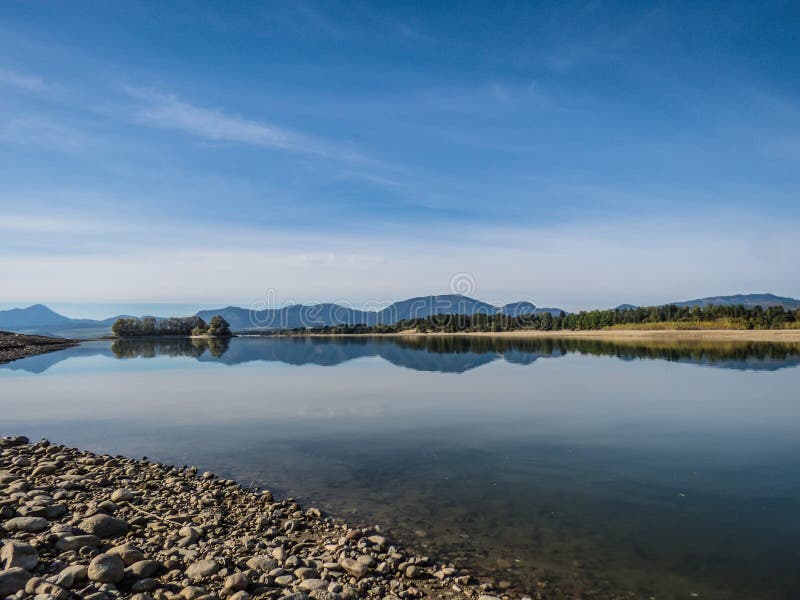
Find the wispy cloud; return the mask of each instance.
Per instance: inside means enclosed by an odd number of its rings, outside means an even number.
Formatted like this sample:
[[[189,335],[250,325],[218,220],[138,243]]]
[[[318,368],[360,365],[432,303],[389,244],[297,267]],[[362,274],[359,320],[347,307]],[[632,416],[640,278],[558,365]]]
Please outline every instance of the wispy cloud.
[[[262,297],[268,287],[277,291],[280,300],[392,300],[430,292],[446,293],[453,273],[468,272],[478,284],[474,296],[502,303],[521,299],[573,309],[615,305],[624,302],[644,304],[746,290],[767,290],[787,295],[799,295],[797,270],[792,252],[797,222],[710,217],[702,220],[633,219],[604,225],[596,223],[555,227],[463,227],[460,241],[442,240],[437,225],[419,231],[412,245],[407,235],[381,231],[358,234],[331,232],[301,234],[281,230],[178,221],[84,220],[84,215],[55,215],[44,220],[31,213],[19,213],[0,223],[0,271],[6,279],[1,301],[43,301],[102,302],[123,301],[229,303],[247,304]],[[224,248],[211,248],[203,241],[216,237],[228,240]],[[152,281],[170,281],[170,286],[153,288]]]
[[[34,92],[41,92],[46,90],[48,86],[40,76],[24,73],[4,67],[0,67],[0,85],[10,86]]]
[[[182,100],[174,94],[166,94],[153,90],[126,86],[125,90],[130,96],[144,102],[137,114],[137,118],[151,126],[182,131],[188,134],[210,140],[245,144],[319,156],[331,159],[360,162],[365,160],[363,156],[344,144],[329,142],[269,123],[251,119],[219,110],[196,106]]]
[[[73,152],[85,146],[89,141],[89,137],[84,133],[42,117],[25,115],[12,118],[5,122],[0,123],[0,142],[5,142],[30,146],[41,146],[51,149],[55,149],[65,152]]]

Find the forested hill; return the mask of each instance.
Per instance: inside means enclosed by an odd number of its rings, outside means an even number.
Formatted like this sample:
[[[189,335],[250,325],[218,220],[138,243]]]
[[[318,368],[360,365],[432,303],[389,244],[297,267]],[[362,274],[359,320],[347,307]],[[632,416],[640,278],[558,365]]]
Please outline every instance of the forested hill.
[[[532,330],[537,331],[620,329],[791,329],[800,328],[800,309],[788,310],[780,306],[747,308],[743,306],[690,306],[664,305],[665,306],[622,308],[566,313],[562,312],[555,317],[549,313],[527,314],[514,317],[505,314],[447,315],[437,315],[421,319],[403,320],[393,325],[361,326],[336,326],[312,329],[310,333],[354,334],[391,333],[414,331],[422,333],[495,332]]]

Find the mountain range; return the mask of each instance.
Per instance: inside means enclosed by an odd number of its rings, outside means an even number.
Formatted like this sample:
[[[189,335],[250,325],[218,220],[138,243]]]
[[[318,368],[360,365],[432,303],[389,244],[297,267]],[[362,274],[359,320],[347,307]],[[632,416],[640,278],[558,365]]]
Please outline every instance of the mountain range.
[[[746,308],[753,308],[757,306],[764,308],[775,306],[783,306],[784,309],[793,310],[800,308],[800,300],[789,297],[782,297],[769,293],[763,293],[759,294],[739,294],[723,296],[713,296],[690,300],[669,303],[681,307],[707,306],[711,305],[722,306],[736,306],[740,305]],[[638,306],[630,304],[622,304],[616,307],[619,310],[639,308]]]
[[[234,331],[293,328],[346,324],[389,325],[408,318],[423,318],[438,314],[504,314],[514,317],[526,314],[538,314],[548,312],[556,316],[562,311],[558,308],[541,308],[526,300],[498,306],[461,295],[452,294],[416,297],[396,302],[380,310],[361,310],[337,304],[326,303],[309,305],[295,305],[257,311],[233,306],[212,310],[203,310],[195,313],[207,321],[214,315],[220,315],[228,321]],[[126,315],[119,315],[102,320],[84,319],[73,319],[60,314],[41,304],[26,307],[0,311],[0,330],[34,334],[82,338],[108,335],[115,320]],[[679,306],[736,305],[769,307],[779,305],[792,310],[800,308],[800,300],[768,294],[738,294],[727,296],[718,296],[673,303]],[[635,305],[625,304],[617,308],[635,308]]]
[[[532,302],[517,302],[500,307],[462,295],[436,295],[412,298],[394,303],[378,311],[356,309],[337,304],[324,303],[311,305],[294,305],[286,307],[256,311],[232,306],[221,309],[200,311],[196,314],[207,321],[214,315],[219,315],[228,321],[232,329],[241,331],[251,329],[288,329],[342,324],[391,325],[403,320],[414,318],[424,318],[438,314],[462,314],[466,315],[485,314],[506,314],[512,316],[549,312],[555,315],[559,315],[562,309],[548,308],[537,308]]]

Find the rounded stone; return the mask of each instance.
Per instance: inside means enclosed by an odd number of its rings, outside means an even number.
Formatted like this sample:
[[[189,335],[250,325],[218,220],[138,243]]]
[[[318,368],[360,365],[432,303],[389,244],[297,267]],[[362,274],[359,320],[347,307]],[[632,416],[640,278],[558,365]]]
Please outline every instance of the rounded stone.
[[[128,530],[128,525],[126,521],[106,514],[97,514],[81,521],[79,527],[89,534],[105,539],[119,537],[125,535]]]
[[[150,578],[157,574],[161,568],[161,563],[155,560],[149,560],[141,560],[130,565],[128,568],[129,573],[134,576],[141,578]]]
[[[14,540],[5,544],[0,551],[0,560],[3,564],[3,568],[7,569],[17,567],[22,568],[28,571],[32,571],[36,566],[38,562],[38,552],[32,545]]]
[[[243,590],[246,589],[249,584],[249,580],[248,576],[244,573],[235,573],[229,576],[225,579],[224,586],[225,589],[233,591]]]
[[[39,517],[16,517],[6,521],[3,526],[9,532],[18,532],[36,533],[47,528],[48,522],[45,518]]]
[[[151,591],[156,588],[157,584],[156,580],[152,578],[144,578],[135,582],[131,587],[131,591],[136,593],[141,592],[147,592]]]
[[[275,568],[277,565],[276,561],[269,557],[261,555],[251,557],[246,563],[246,566],[252,570],[264,572],[268,572]]]
[[[0,597],[4,598],[12,595],[24,589],[29,579],[31,579],[31,574],[24,569],[16,567],[0,571]]]
[[[128,502],[134,498],[134,493],[127,489],[117,489],[110,495],[110,500],[115,503]]]
[[[93,559],[88,568],[88,577],[90,580],[102,583],[118,583],[124,578],[124,565],[122,560],[118,555],[106,554],[100,554]]]
[[[219,564],[215,561],[210,559],[196,562],[190,565],[185,572],[187,577],[196,581],[198,581],[210,576],[218,572],[220,568]]]
[[[144,553],[134,545],[126,543],[114,547],[107,551],[108,554],[113,554],[118,555],[126,566],[128,566],[143,560],[144,558]]]

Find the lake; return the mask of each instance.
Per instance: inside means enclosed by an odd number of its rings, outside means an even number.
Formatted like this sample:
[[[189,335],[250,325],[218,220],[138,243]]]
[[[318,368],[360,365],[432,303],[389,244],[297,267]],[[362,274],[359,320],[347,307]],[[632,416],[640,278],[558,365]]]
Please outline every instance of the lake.
[[[544,589],[548,597],[717,598],[798,598],[800,592],[800,347],[774,344],[613,344],[599,341],[489,338],[275,338],[220,340],[146,340],[98,341],[0,366],[0,434],[25,434],[91,450],[197,466],[330,511],[354,524],[377,524],[413,549],[450,559],[518,590]]]

